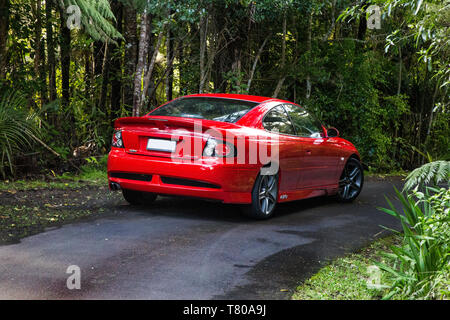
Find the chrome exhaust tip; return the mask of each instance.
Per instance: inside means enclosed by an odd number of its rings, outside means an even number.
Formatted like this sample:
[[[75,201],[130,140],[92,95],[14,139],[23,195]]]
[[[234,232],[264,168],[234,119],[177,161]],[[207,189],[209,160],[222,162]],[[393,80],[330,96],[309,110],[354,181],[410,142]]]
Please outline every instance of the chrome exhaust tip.
[[[121,190],[121,188],[120,184],[119,184],[115,182],[110,182],[110,190],[113,191],[117,191]]]

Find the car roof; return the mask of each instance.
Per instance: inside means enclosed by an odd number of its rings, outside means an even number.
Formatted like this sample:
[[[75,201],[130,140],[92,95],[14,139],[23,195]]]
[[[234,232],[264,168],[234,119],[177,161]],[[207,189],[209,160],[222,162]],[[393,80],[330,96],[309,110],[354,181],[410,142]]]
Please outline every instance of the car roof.
[[[181,98],[198,97],[206,97],[219,98],[232,99],[252,102],[259,103],[265,102],[271,100],[280,101],[284,101],[282,100],[276,99],[268,97],[249,95],[239,94],[235,94],[213,93],[206,93],[204,94],[195,94],[184,96]]]

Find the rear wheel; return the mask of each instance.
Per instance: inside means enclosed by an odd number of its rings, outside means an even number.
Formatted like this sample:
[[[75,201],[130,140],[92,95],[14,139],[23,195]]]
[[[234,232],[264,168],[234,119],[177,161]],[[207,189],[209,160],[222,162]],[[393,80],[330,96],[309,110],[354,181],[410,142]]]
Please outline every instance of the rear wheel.
[[[252,218],[261,220],[270,218],[273,214],[277,203],[278,191],[278,174],[273,175],[259,175],[255,182],[252,192],[252,204],[244,208],[244,213],[248,216]]]
[[[339,182],[339,190],[337,196],[338,200],[342,202],[352,202],[358,196],[362,189],[364,181],[364,175],[362,166],[360,162],[355,158],[350,158],[347,162],[341,175]]]
[[[126,201],[132,205],[148,205],[152,203],[156,200],[157,196],[156,194],[126,189],[122,189],[122,194]]]

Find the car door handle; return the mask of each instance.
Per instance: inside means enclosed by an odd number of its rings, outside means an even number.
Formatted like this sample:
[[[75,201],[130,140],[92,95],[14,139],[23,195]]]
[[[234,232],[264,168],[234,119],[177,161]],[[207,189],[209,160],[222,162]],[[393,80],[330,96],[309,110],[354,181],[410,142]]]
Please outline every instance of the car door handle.
[[[306,155],[311,155],[311,150],[306,150]]]

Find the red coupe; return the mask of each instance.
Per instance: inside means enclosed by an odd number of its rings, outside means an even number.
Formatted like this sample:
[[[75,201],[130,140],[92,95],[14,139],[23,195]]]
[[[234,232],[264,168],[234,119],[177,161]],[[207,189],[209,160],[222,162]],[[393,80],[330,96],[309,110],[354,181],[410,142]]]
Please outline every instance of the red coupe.
[[[111,150],[108,159],[108,177],[110,190],[122,190],[123,196],[130,204],[137,205],[148,204],[154,201],[158,195],[177,195],[216,200],[226,203],[242,204],[245,213],[254,218],[265,219],[273,215],[277,203],[325,195],[335,195],[339,201],[350,202],[358,196],[363,186],[364,178],[360,155],[352,143],[339,137],[338,131],[334,128],[326,128],[308,111],[296,104],[283,100],[257,96],[229,94],[196,94],[182,97],[166,103],[143,117],[129,117],[116,120]]]

